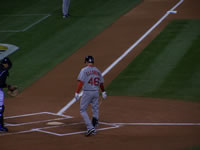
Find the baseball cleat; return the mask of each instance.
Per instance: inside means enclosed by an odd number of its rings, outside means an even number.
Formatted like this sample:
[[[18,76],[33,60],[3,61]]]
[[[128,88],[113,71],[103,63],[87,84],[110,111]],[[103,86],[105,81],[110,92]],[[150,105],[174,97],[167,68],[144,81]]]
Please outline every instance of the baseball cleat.
[[[87,137],[91,135],[95,135],[96,134],[96,130],[93,128],[91,129],[90,129],[86,132],[85,136]]]
[[[66,14],[68,15],[63,15],[63,18],[67,18],[70,17],[70,14]]]

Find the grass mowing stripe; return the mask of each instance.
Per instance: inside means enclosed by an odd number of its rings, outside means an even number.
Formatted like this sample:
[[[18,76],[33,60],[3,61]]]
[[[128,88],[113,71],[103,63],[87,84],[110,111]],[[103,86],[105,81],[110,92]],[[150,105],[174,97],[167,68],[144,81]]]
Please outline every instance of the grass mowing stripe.
[[[200,82],[199,78],[200,70],[200,60],[198,59],[199,53],[198,49],[200,41],[199,37],[200,35],[200,21],[198,20],[189,21],[185,20],[174,21],[169,25],[166,28],[138,57],[118,76],[107,88],[109,95],[125,95],[154,97],[171,98],[180,99],[199,100],[200,96],[198,90],[200,87]]]
[[[157,59],[159,59],[158,55],[162,55],[163,50],[167,47],[168,43],[172,41],[175,39],[177,34],[180,33],[183,28],[182,25],[176,25],[176,31],[173,27],[173,26],[170,25],[165,29],[169,31],[167,32],[163,32],[137,57],[135,59],[132,63],[128,65],[128,66],[108,87],[109,93],[114,95],[118,93],[118,94],[127,95],[132,95],[137,92],[137,96],[143,95],[145,91],[145,90],[142,89],[147,89],[151,88],[151,84],[146,82],[151,82],[151,80],[149,81],[149,78],[153,77],[157,78],[157,75],[162,72],[160,72],[159,68],[154,67],[154,62],[158,62]],[[120,92],[120,85],[123,86],[122,90],[123,88],[127,89],[121,92]],[[159,63],[155,65],[160,65],[160,63]],[[115,90],[119,90],[117,93]],[[119,81],[121,82],[116,82]]]
[[[178,34],[177,34],[175,38],[171,42],[167,44],[167,47],[163,48],[162,53],[159,55],[152,61],[151,65],[146,72],[145,77],[141,76],[141,78],[145,78],[149,80],[148,81],[147,84],[151,85],[151,88],[144,92],[149,93],[151,93],[156,90],[156,88],[160,87],[163,81],[164,82],[166,77],[170,74],[170,72],[176,68],[176,66],[181,60],[188,51],[192,43],[191,42],[200,34],[197,32],[188,32],[191,30],[191,26],[189,25],[188,25]],[[190,37],[190,41],[186,38],[184,37]]]
[[[160,87],[158,88],[160,89],[158,93],[162,93],[162,95],[168,95],[168,97],[177,98],[182,97],[182,99],[188,99],[200,101],[198,99],[200,96],[199,90],[200,86],[200,80],[199,82],[200,76],[200,66],[199,68],[200,63],[199,61],[200,51],[198,50],[200,46],[200,34],[196,37],[195,34],[199,32],[194,32],[192,36],[197,38],[195,38],[193,41],[191,45],[191,47],[189,47],[187,52],[183,57],[176,67],[169,75],[166,79],[165,83]],[[180,88],[180,90],[177,90],[173,88]],[[174,93],[175,90],[176,91],[176,95],[170,93]],[[196,25],[200,25],[200,22],[199,24]],[[199,27],[197,26],[196,26],[197,28]]]

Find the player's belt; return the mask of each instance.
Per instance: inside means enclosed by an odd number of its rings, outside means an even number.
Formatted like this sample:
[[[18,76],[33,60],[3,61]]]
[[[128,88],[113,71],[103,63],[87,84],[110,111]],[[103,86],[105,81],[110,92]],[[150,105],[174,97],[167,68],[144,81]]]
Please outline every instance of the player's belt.
[[[99,91],[97,90],[82,90],[85,91]]]

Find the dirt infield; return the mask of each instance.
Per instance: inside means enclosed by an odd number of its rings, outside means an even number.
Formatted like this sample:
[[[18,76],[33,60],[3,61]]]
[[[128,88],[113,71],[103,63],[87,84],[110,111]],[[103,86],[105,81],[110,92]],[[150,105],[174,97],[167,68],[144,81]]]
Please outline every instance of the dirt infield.
[[[170,9],[179,1],[177,0],[144,0],[140,5],[123,16],[102,33],[89,42],[82,48],[51,71],[18,96],[16,98],[6,99],[6,110],[5,114],[6,118],[6,122],[10,132],[7,134],[0,134],[0,150],[15,150],[22,149],[37,150],[49,149],[47,150],[81,149],[85,150],[94,149],[112,149],[119,150],[124,149],[151,150],[172,150],[188,148],[195,146],[200,145],[200,124],[200,120],[199,116],[200,112],[200,104],[198,103],[157,99],[133,97],[109,97],[104,101],[100,107],[100,124],[97,135],[87,138],[82,135],[86,129],[79,112],[79,103],[75,104],[61,116],[56,113],[69,102],[73,98],[76,85],[76,79],[80,70],[84,65],[83,60],[86,55],[93,55],[95,58],[95,64],[103,71],[127,49],[134,43]],[[154,30],[125,58],[105,76],[105,81],[106,85],[110,83],[151,41],[172,19],[179,19],[200,18],[199,0],[186,0],[176,9],[178,14],[171,14]],[[51,121],[57,121],[65,124],[57,126],[50,126],[46,123]]]

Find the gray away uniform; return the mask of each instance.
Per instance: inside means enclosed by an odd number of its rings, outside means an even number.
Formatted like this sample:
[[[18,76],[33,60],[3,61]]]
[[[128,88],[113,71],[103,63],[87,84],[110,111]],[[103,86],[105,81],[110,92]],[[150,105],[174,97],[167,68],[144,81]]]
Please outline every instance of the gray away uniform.
[[[69,11],[70,0],[63,0],[62,9],[63,15],[65,16],[69,15],[68,11]]]
[[[80,112],[84,120],[88,130],[93,128],[93,126],[89,117],[86,110],[87,110],[89,104],[93,105],[92,106],[92,109],[93,117],[97,118],[98,120],[99,116],[99,103],[98,105],[99,97],[99,88],[100,84],[104,82],[104,80],[101,73],[96,67],[92,66],[86,66],[88,67],[84,67],[80,72],[79,77],[78,75],[78,80],[83,82],[83,94],[80,103]]]

